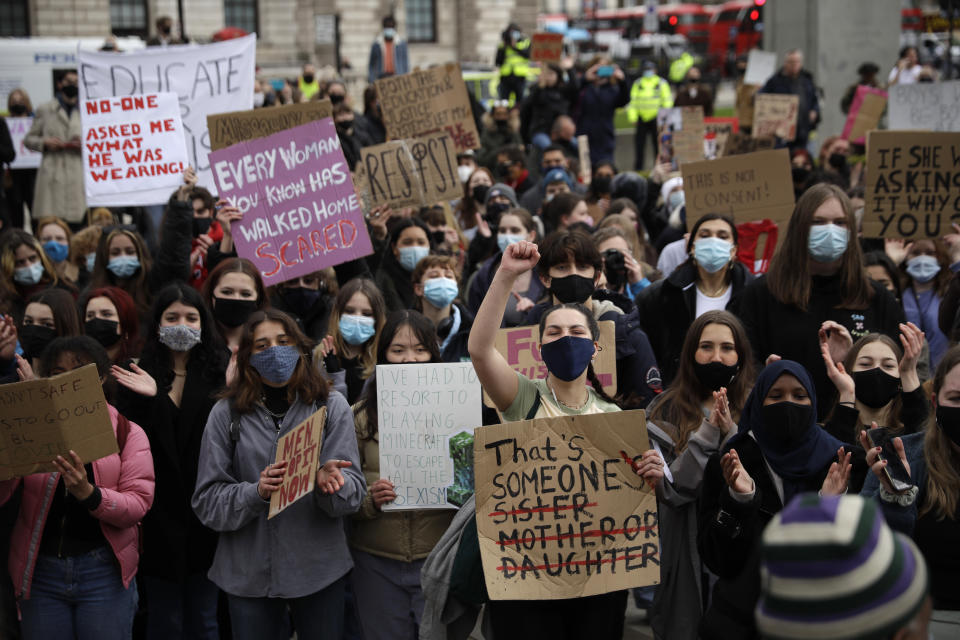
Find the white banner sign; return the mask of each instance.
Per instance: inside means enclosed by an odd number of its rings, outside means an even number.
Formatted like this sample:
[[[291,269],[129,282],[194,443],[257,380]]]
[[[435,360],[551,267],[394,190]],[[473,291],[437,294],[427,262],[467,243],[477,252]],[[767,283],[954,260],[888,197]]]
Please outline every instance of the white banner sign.
[[[16,154],[14,161],[10,165],[10,169],[24,169],[39,168],[42,154],[27,148],[24,144],[24,140],[32,125],[33,121],[33,117],[8,117],[5,119],[8,127]]]
[[[899,84],[889,87],[888,104],[889,130],[960,131],[960,80],[938,83],[919,83],[904,85]]]
[[[246,37],[205,45],[189,45],[149,48],[132,53],[78,52],[80,101],[95,99],[168,92],[178,95],[189,164],[197,170],[200,185],[215,190],[207,156],[210,150],[207,115],[253,108],[256,35],[252,34]],[[166,203],[170,195],[169,187],[133,193],[118,193],[97,202],[107,206],[142,205]]]
[[[82,152],[86,198],[89,205],[99,205],[119,194],[158,190],[169,192],[177,188],[182,182],[182,173],[189,166],[177,95],[173,93],[161,93],[87,100],[80,104],[83,133]]]
[[[473,491],[473,431],[481,425],[481,387],[471,363],[378,365],[376,372],[378,403],[380,470],[381,477],[390,480],[395,488],[396,500],[383,506],[383,510],[458,508]]]

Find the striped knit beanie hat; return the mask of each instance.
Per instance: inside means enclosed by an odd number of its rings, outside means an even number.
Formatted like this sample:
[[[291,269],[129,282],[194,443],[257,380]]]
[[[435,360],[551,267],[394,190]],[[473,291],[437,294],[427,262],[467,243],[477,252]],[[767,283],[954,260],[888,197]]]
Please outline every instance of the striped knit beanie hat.
[[[761,597],[756,610],[757,625],[763,637],[780,640],[880,639],[888,637],[904,626],[916,615],[927,595],[927,572],[923,557],[910,539],[894,532],[887,526],[874,500],[854,495],[820,497],[816,494],[802,494],[795,497],[767,526],[762,537]]]

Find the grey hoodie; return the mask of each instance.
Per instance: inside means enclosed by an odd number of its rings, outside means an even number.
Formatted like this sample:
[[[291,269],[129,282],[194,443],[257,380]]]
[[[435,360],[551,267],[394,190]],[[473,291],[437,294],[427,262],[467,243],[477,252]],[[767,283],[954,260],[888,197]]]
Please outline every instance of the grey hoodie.
[[[332,459],[349,460],[353,466],[342,469],[345,485],[333,495],[324,495],[318,490],[294,503],[272,519],[267,519],[269,502],[261,499],[257,491],[260,471],[275,460],[277,439],[311,415],[315,409],[296,400],[276,430],[272,419],[262,406],[240,415],[239,436],[236,444],[229,439],[230,411],[227,399],[217,402],[208,418],[201,446],[197,484],[191,503],[201,523],[221,533],[208,577],[228,594],[245,597],[296,598],[312,594],[328,586],[350,570],[352,565],[341,518],[358,510],[367,489],[361,472],[352,413],[344,397],[332,390],[327,401],[327,417],[322,436],[320,465]]]

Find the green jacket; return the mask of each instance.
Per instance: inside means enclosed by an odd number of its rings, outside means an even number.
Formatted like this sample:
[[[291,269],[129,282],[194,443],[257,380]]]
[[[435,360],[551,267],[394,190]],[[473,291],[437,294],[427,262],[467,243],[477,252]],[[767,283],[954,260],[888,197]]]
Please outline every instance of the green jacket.
[[[664,108],[671,108],[673,104],[673,99],[669,83],[657,75],[646,77],[640,77],[634,83],[631,89],[631,98],[627,108],[628,117],[630,122],[634,123],[638,121],[649,122],[656,119],[659,109]]]

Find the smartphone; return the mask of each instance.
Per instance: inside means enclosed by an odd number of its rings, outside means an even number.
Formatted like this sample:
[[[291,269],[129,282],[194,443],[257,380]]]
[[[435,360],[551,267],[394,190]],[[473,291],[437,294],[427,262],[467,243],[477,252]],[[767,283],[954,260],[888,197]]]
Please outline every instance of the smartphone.
[[[611,65],[603,65],[597,68],[596,76],[600,78],[605,78],[612,77],[614,73],[614,67]]]
[[[866,430],[868,441],[873,448],[881,447],[880,459],[887,462],[884,472],[892,487],[898,492],[904,491],[913,486],[909,473],[902,462],[893,443],[893,438],[897,436],[884,428],[876,428]]]

